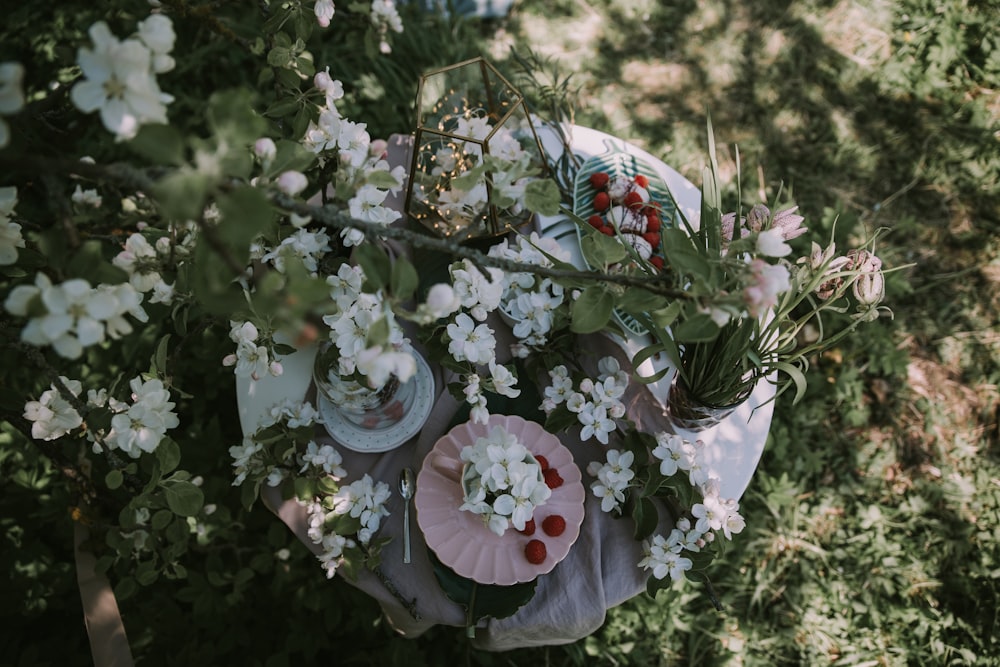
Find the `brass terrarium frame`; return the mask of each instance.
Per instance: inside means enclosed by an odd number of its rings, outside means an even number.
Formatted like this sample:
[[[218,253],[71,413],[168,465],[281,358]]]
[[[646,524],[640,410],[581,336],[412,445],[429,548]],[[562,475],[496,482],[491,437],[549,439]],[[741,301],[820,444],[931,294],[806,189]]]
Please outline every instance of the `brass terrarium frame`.
[[[488,202],[481,210],[468,217],[458,215],[424,195],[427,190],[439,196],[460,173],[442,177],[441,151],[458,153],[458,162],[466,161],[471,169],[476,163],[476,155],[492,155],[491,143],[517,136],[521,150],[529,152],[543,174],[547,171],[544,150],[533,125],[523,94],[483,57],[478,57],[424,73],[419,80],[416,102],[416,126],[405,203],[406,214],[438,236],[455,239],[460,242],[480,237],[493,237],[528,223],[532,217],[525,211],[498,211],[493,201],[494,175],[487,170],[483,179]],[[461,119],[484,121],[489,133],[479,137],[458,132]]]

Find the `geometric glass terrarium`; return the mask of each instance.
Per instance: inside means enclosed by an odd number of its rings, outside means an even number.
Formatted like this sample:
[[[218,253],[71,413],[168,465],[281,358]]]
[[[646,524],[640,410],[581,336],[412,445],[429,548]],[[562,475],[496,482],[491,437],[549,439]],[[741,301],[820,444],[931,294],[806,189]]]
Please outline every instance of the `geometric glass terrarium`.
[[[420,78],[416,101],[417,118],[405,207],[406,213],[438,236],[462,242],[479,237],[492,237],[529,222],[531,216],[517,201],[527,181],[546,171],[546,161],[522,94],[483,58],[476,58],[426,73]]]

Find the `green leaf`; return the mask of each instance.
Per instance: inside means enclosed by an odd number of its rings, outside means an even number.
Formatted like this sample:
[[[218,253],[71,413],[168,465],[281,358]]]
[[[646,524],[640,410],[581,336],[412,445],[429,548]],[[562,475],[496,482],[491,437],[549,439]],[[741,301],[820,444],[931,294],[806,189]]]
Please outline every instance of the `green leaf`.
[[[622,261],[627,257],[628,251],[619,239],[594,231],[585,234],[581,241],[581,251],[587,263],[593,267],[604,267]]]
[[[592,333],[600,330],[605,327],[611,316],[614,305],[614,296],[602,285],[597,284],[586,287],[573,305],[572,312],[571,330],[575,333]]]
[[[155,453],[161,467],[161,473],[166,474],[172,472],[177,466],[181,459],[181,453],[179,445],[170,437],[164,437],[157,448]]]
[[[151,585],[158,577],[158,573],[153,562],[151,561],[144,561],[138,565],[135,571],[135,576],[136,580],[140,585],[145,586]]]
[[[170,335],[166,334],[160,339],[155,352],[150,361],[150,374],[155,375],[166,374],[167,358],[167,352]]]
[[[183,136],[180,131],[170,125],[160,124],[147,124],[142,126],[138,133],[128,144],[133,151],[155,164],[162,165],[174,165],[179,166],[184,163],[184,155],[185,145]]]
[[[556,183],[549,179],[537,179],[529,182],[525,187],[524,202],[526,208],[533,212],[548,216],[559,214],[560,207],[561,193]]]
[[[396,259],[392,266],[390,286],[390,292],[392,296],[400,300],[406,300],[410,298],[416,289],[419,283],[419,276],[414,266],[406,259],[401,257]]]
[[[182,168],[158,181],[153,188],[154,195],[161,208],[166,218],[181,220],[200,218],[209,186],[213,184],[206,176],[189,168]]]
[[[204,495],[201,489],[189,482],[170,480],[161,484],[168,507],[177,515],[186,517],[195,515],[202,509],[204,502]]]
[[[105,476],[105,484],[109,490],[115,490],[122,486],[123,482],[123,475],[121,471],[122,470],[114,469],[108,472]]]
[[[251,187],[242,187],[218,197],[217,202],[221,215],[221,221],[215,228],[220,238],[225,241],[231,253],[238,262],[246,263],[249,254],[250,244],[259,235],[267,233],[272,222],[276,218],[270,202],[261,190]]]
[[[491,617],[499,619],[509,617],[528,602],[534,596],[537,579],[529,582],[506,586],[480,584],[460,576],[442,564],[432,552],[428,551],[435,575],[442,589],[447,597],[466,608],[467,626],[472,627],[482,618]]]
[[[402,185],[390,172],[383,170],[373,170],[367,175],[366,180],[367,183],[376,187],[384,189],[391,189],[400,187]]]
[[[364,271],[366,290],[373,292],[390,284],[392,267],[389,257],[381,247],[374,243],[364,243],[356,248],[354,258]]]
[[[265,174],[269,178],[289,170],[293,170],[302,172],[308,169],[315,161],[316,155],[306,149],[298,142],[283,139],[276,142],[276,153]],[[293,111],[296,107],[292,106],[288,111]]]
[[[673,329],[674,339],[679,342],[687,343],[696,342],[702,342],[714,340],[718,335],[720,330],[718,326],[707,313],[697,313],[683,321]]]
[[[138,589],[135,579],[131,577],[127,576],[121,579],[114,587],[114,591],[115,597],[119,600],[125,600],[132,596]]]
[[[153,529],[159,531],[165,529],[170,524],[173,519],[174,515],[170,510],[163,509],[156,512],[152,517],[151,524]]]
[[[639,497],[633,505],[632,510],[632,517],[635,523],[635,539],[640,540],[648,538],[656,529],[659,521],[658,510],[651,499],[647,497]]]

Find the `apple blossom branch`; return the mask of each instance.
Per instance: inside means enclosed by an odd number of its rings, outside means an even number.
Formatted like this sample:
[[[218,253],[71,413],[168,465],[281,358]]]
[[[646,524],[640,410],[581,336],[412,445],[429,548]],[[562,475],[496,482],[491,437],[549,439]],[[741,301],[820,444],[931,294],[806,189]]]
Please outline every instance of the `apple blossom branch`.
[[[665,286],[653,276],[603,272],[540,266],[487,255],[479,251],[447,239],[433,237],[398,226],[391,226],[355,219],[336,207],[311,205],[274,189],[271,193],[271,200],[282,210],[302,216],[307,216],[325,225],[339,229],[355,228],[361,231],[369,239],[389,239],[403,242],[412,247],[435,251],[470,261],[478,267],[489,266],[510,272],[524,272],[556,279],[607,283],[642,289],[652,294],[668,298],[690,300],[693,296],[683,290]],[[9,168],[42,173],[59,171],[98,181],[108,181],[120,186],[152,195],[157,179],[164,173],[161,169],[147,170],[122,162],[103,165],[75,160],[28,156],[22,156],[16,161],[0,158],[0,169]],[[210,225],[199,219],[198,224],[208,244],[235,276],[242,275],[245,269],[235,258]],[[239,186],[234,183],[220,185],[220,190],[227,191]]]

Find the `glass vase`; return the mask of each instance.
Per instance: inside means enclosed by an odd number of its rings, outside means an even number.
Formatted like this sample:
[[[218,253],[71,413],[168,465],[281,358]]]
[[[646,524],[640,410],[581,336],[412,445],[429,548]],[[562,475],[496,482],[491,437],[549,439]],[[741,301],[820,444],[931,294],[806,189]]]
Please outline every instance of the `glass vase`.
[[[388,428],[400,422],[413,405],[417,389],[415,381],[402,382],[393,374],[383,386],[372,388],[353,379],[340,376],[335,347],[331,346],[317,356],[313,374],[317,391],[322,394],[345,420],[363,429],[376,430]]]
[[[735,401],[725,405],[716,405],[702,400],[692,392],[679,373],[675,377],[668,391],[666,409],[666,414],[675,431],[679,429],[694,432],[704,431],[719,424],[747,400],[752,392],[752,387],[739,396]]]

